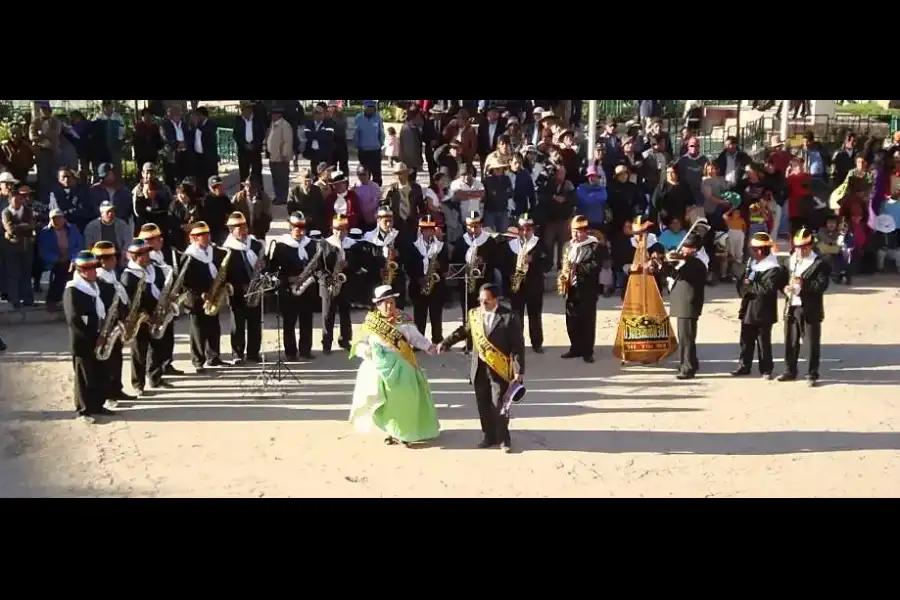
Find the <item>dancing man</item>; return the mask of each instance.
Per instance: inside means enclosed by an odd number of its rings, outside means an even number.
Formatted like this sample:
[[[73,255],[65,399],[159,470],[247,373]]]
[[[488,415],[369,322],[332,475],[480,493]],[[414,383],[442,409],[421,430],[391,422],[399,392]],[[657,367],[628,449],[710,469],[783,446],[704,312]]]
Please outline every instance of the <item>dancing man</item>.
[[[431,320],[431,338],[434,343],[439,343],[443,340],[442,325],[443,306],[446,299],[446,277],[449,264],[448,251],[444,242],[436,238],[436,223],[431,215],[426,214],[419,221],[419,236],[413,245],[413,251],[408,252],[408,259],[406,269],[410,276],[409,291],[413,306],[413,318],[420,333],[424,335],[427,321]]]
[[[373,300],[376,308],[368,314],[351,349],[351,357],[358,356],[363,359],[357,374],[349,420],[357,431],[370,432],[374,429],[386,434],[385,444],[390,445],[400,442],[404,445],[437,438],[439,434],[439,423],[428,382],[416,359],[414,347],[436,355],[437,347],[418,331],[410,318],[397,309],[395,302],[397,295],[390,286],[384,285],[377,288]]]
[[[564,250],[558,281],[558,290],[565,298],[566,326],[570,344],[569,350],[562,355],[562,359],[581,358],[587,363],[594,363],[594,353],[596,318],[596,307],[600,292],[599,277],[601,265],[597,255],[600,241],[588,233],[588,220],[585,216],[577,215],[571,221],[571,239]]]
[[[232,258],[228,266],[227,278],[233,289],[231,300],[231,312],[232,318],[230,339],[234,365],[242,365],[245,359],[245,349],[247,362],[257,363],[261,362],[260,352],[262,340],[262,296],[246,297],[248,287],[256,274],[261,273],[265,265],[264,243],[250,235],[246,219],[242,212],[233,212],[226,223],[232,231],[221,248],[232,251]]]
[[[99,241],[93,247],[91,251],[99,262],[99,269],[97,267],[98,283],[106,312],[110,311],[114,302],[119,301],[118,312],[120,323],[127,317],[130,301],[127,291],[118,279],[116,273],[116,268],[120,259],[114,243],[107,241]],[[125,393],[122,378],[123,356],[123,344],[120,338],[113,347],[110,356],[103,364],[104,370],[108,377],[109,386],[105,396],[109,407],[114,409],[119,400],[134,400],[135,396]]]
[[[184,286],[187,292],[185,305],[190,311],[190,348],[192,363],[197,374],[202,374],[206,367],[216,367],[225,365],[220,358],[220,343],[221,331],[218,315],[207,315],[203,307],[208,294],[214,287],[225,252],[210,245],[210,229],[206,222],[198,220],[190,231],[191,243],[185,251],[185,260],[190,260],[185,273]]]

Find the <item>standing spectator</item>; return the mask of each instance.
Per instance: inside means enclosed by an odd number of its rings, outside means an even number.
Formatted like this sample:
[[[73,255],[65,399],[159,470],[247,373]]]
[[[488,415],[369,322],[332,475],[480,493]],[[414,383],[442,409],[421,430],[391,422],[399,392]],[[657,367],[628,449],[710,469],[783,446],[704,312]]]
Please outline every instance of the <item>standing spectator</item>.
[[[217,127],[208,117],[208,109],[201,106],[192,111],[191,117],[192,123],[192,138],[191,143],[193,154],[192,158],[193,168],[193,174],[195,181],[200,182],[208,181],[211,176],[218,174],[219,157],[218,152]]]
[[[19,182],[8,172],[0,173],[0,214],[10,203],[12,198],[15,194],[15,185]],[[5,264],[4,253],[5,245],[0,239],[0,299],[7,300],[7,280],[5,270]]]
[[[9,126],[9,139],[0,143],[0,162],[16,180],[25,182],[30,171],[35,164],[35,153],[31,143],[25,136],[21,125],[16,124]]]
[[[291,189],[286,206],[288,215],[298,211],[304,214],[306,225],[309,231],[326,231],[331,228],[326,226],[325,198],[321,187],[312,184],[312,173],[309,167],[300,168],[300,183]]]
[[[704,204],[704,196],[701,187],[705,165],[709,162],[708,158],[700,153],[699,138],[693,137],[688,140],[686,147],[686,153],[677,160],[679,180],[683,182],[691,189],[696,206]]]
[[[99,165],[97,174],[98,180],[90,189],[88,194],[90,207],[98,207],[105,202],[111,203],[115,208],[116,214],[131,227],[133,223],[132,204],[132,197],[129,191],[120,181],[117,173],[111,163],[103,163]]]
[[[266,133],[266,124],[264,120],[254,115],[252,106],[246,101],[242,101],[240,107],[241,114],[235,117],[232,134],[237,150],[240,182],[252,178],[261,185],[263,180],[262,171],[262,154]]]
[[[334,155],[334,122],[327,118],[325,108],[318,104],[313,111],[313,118],[305,123],[306,147],[303,155],[310,161],[310,165],[318,165],[321,161],[331,166]],[[275,111],[273,107],[273,125],[275,120]],[[276,196],[276,201],[280,199]]]
[[[167,194],[162,193],[162,185],[155,179],[150,179],[142,185],[141,195],[134,199],[135,229],[139,230],[145,223],[155,223],[162,231],[167,225],[167,218],[171,197]]]
[[[113,244],[119,257],[119,266],[123,268],[127,262],[127,249],[134,236],[134,229],[124,220],[116,217],[116,211],[114,205],[107,200],[101,203],[99,207],[99,217],[94,219],[85,227],[84,236],[84,243],[86,248],[90,249],[99,241],[109,242]]]
[[[485,175],[483,179],[484,193],[484,208],[483,219],[484,227],[489,229],[496,233],[504,233],[509,225],[509,211],[513,198],[512,183],[506,173],[508,163],[490,160],[484,164],[485,170]]]
[[[805,159],[805,171],[810,177],[822,180],[827,180],[829,169],[829,157],[826,152],[824,146],[816,140],[813,132],[807,132],[803,138],[803,149],[801,154]]]
[[[189,126],[182,120],[181,106],[173,105],[167,110],[167,117],[160,126],[164,152],[163,167],[165,182],[170,190],[191,173],[190,162],[191,155],[187,143],[190,135]]]
[[[144,108],[141,112],[141,116],[139,121],[135,125],[132,137],[132,141],[135,163],[137,165],[142,165],[146,163],[156,164],[159,159],[159,154],[164,145],[160,130],[160,126],[153,121],[153,115],[149,108]],[[121,211],[119,214],[124,215]]]
[[[283,117],[291,127],[293,135],[292,141],[293,157],[292,169],[295,173],[298,168],[298,158],[301,151],[299,133],[299,127],[304,119],[304,110],[299,100],[277,100],[273,103],[283,109]],[[241,182],[247,179],[242,177]]]
[[[49,193],[48,200],[48,210],[60,209],[67,222],[73,224],[81,233],[96,214],[96,206],[92,205],[88,190],[80,184],[72,171],[64,167],[58,170],[58,181]]]
[[[810,174],[805,171],[805,163],[802,157],[795,157],[792,161],[788,176],[786,180],[788,195],[787,202],[788,206],[789,232],[792,237],[801,228],[806,226],[807,201],[810,196],[809,185],[811,178]]]
[[[16,309],[34,304],[34,293],[32,285],[32,274],[35,251],[34,247],[35,217],[28,203],[31,190],[26,183],[18,183],[9,205],[0,214],[4,232],[2,243],[7,281],[7,293],[10,304]]]
[[[199,215],[195,218],[194,222],[202,220],[208,224],[211,241],[217,245],[222,245],[229,234],[227,224],[228,216],[233,212],[231,200],[226,192],[223,180],[216,174],[207,181],[208,192],[199,202]],[[249,222],[248,214],[251,212],[248,209],[245,219]],[[253,181],[258,186],[262,186],[251,178],[246,181]]]
[[[599,182],[598,169],[594,166],[587,168],[587,181],[579,186],[576,190],[576,213],[587,218],[589,229],[594,230],[606,231],[606,205],[608,197],[606,185]]]
[[[538,190],[538,221],[542,223],[542,231],[540,235],[544,239],[552,262],[555,248],[555,265],[558,270],[561,265],[565,246],[569,239],[568,225],[575,203],[575,189],[567,178],[564,167],[560,166],[556,169],[552,179],[540,186]]]
[[[100,113],[95,118],[91,126],[90,134],[89,155],[91,162],[92,172],[96,172],[101,163],[111,163],[118,174],[122,174],[122,150],[125,133],[125,126],[121,116],[115,111],[112,101],[104,101]]]
[[[380,116],[377,112],[375,102],[371,100],[364,100],[364,111],[355,117],[354,144],[357,149],[359,162],[371,175],[373,183],[382,186],[381,159],[382,148],[385,141],[384,125]]]
[[[55,184],[60,155],[59,140],[61,132],[61,125],[58,119],[52,114],[52,110],[48,101],[36,101],[34,114],[30,129],[30,137],[36,152],[36,161],[38,173],[38,192],[43,198]],[[26,173],[18,180],[25,181],[27,177]]]
[[[234,197],[231,204],[231,212],[241,212],[244,216],[251,234],[259,240],[264,240],[270,228],[272,220],[272,202],[265,193],[261,185],[252,180],[244,181],[242,188]],[[289,176],[289,160],[284,165],[285,171]]]
[[[75,149],[78,160],[77,171],[80,179],[82,183],[87,184],[92,176],[92,172],[90,166],[89,148],[90,140],[91,122],[87,120],[82,112],[78,110],[73,110],[70,114],[70,127],[67,129],[66,134]]]
[[[835,151],[831,161],[833,166],[832,179],[832,183],[835,187],[841,185],[846,179],[848,174],[854,167],[858,151],[856,147],[857,141],[856,135],[852,133],[848,133],[844,141],[843,147]]]
[[[784,141],[778,136],[773,139],[770,151],[766,160],[773,166],[774,172],[779,174],[781,177],[785,177],[793,156],[790,150],[786,149]]]
[[[345,173],[349,173],[349,152],[347,134],[347,119],[340,106],[336,105],[331,105],[328,109],[328,115],[334,126],[334,149],[333,158],[331,164],[335,165],[339,170]]]
[[[657,118],[661,115],[662,107],[662,101],[658,100],[637,100],[636,103],[638,108],[637,112],[645,130],[653,118]]]
[[[477,138],[477,150],[482,169],[484,172],[487,161],[488,155],[493,152],[501,135],[505,134],[506,128],[506,122],[500,119],[500,113],[497,107],[492,106],[487,108],[485,118],[479,123]]]
[[[272,177],[274,204],[279,205],[286,203],[290,184],[290,165],[293,154],[293,135],[290,125],[283,117],[281,107],[272,107],[272,121],[266,139],[267,154],[269,159],[269,165]],[[310,144],[318,148],[315,137],[311,140],[307,132],[307,150],[311,148]],[[313,113],[320,115],[324,113]]]
[[[469,113],[464,109],[460,109],[457,113],[455,120],[451,122],[444,128],[443,137],[451,142],[455,141],[457,144],[457,150],[459,157],[466,165],[467,169],[475,173],[474,160],[477,151],[478,139],[475,131],[470,122]]]
[[[410,172],[411,179],[415,179],[417,175],[422,169],[423,162],[422,149],[422,134],[420,122],[421,120],[419,111],[410,109],[407,113],[406,120],[402,126],[399,136],[400,162],[405,163]]]
[[[342,215],[346,218],[350,228],[355,228],[359,227],[360,218],[358,206],[358,200],[354,192],[348,189],[349,182],[345,174],[339,171],[334,171],[332,178],[331,192],[325,199],[326,222],[332,222],[337,215]]]
[[[444,113],[443,110],[437,107],[431,107],[428,113],[428,119],[424,122],[422,130],[422,140],[425,146],[425,159],[428,169],[430,180],[433,180],[434,176],[437,171],[437,164],[435,160],[434,154],[438,147],[442,145],[443,141],[442,133],[444,125],[442,119]]]
[[[61,301],[65,285],[69,278],[69,272],[70,266],[79,252],[84,249],[84,240],[77,228],[67,222],[60,209],[54,209],[49,212],[50,223],[39,232],[37,242],[39,253],[39,258],[42,264],[41,270],[50,270],[50,276],[49,285],[46,297],[46,309],[51,312],[57,311],[59,302]]]
[[[622,143],[616,132],[617,124],[615,119],[608,119],[605,121],[603,134],[598,141],[603,147],[603,167],[608,181],[613,180],[614,174],[615,166],[621,162]]]
[[[512,184],[513,194],[513,206],[514,204],[513,216],[518,217],[526,213],[531,213],[536,203],[536,193],[533,180],[530,173],[524,167],[524,158],[517,153],[512,155],[509,163],[510,167],[508,174]]]
[[[718,156],[715,161],[719,176],[723,176],[729,190],[735,188],[740,182],[744,174],[747,167],[752,162],[749,156],[737,147],[738,139],[734,136],[729,136],[725,139],[723,151]]]
[[[374,229],[377,224],[377,212],[382,194],[380,186],[373,182],[366,168],[360,165],[357,170],[357,175],[358,181],[352,188],[356,196],[361,219],[360,218],[359,224],[363,231],[368,231]]]

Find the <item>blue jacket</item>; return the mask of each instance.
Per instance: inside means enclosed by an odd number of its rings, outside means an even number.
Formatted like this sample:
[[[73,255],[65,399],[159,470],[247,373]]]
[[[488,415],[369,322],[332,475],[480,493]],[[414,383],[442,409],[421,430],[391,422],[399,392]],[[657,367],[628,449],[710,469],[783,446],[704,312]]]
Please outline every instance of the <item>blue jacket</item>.
[[[585,183],[579,186],[576,191],[576,212],[586,217],[590,224],[604,224],[606,219],[607,187]]]
[[[37,242],[39,256],[44,265],[47,270],[60,261],[60,251],[57,240],[57,235],[49,224],[40,231]],[[68,241],[68,250],[69,256],[66,257],[68,262],[73,261],[79,252],[84,249],[84,241],[82,236],[78,229],[68,222],[66,226]]]
[[[358,150],[368,150],[366,151],[380,150],[384,144],[385,138],[384,126],[380,115],[376,113],[369,117],[362,113],[355,116],[354,144]]]

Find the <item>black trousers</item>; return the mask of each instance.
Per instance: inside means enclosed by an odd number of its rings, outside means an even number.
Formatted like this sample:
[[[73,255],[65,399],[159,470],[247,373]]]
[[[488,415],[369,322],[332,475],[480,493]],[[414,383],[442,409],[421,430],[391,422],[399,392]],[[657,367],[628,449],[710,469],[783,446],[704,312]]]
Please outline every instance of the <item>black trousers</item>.
[[[742,323],[740,335],[740,368],[748,371],[752,368],[754,353],[758,353],[758,364],[760,374],[772,374],[774,367],[771,333],[773,325],[769,324],[762,325]]]
[[[684,374],[690,375],[696,373],[699,369],[699,364],[697,356],[696,342],[698,318],[677,318],[677,339],[679,347],[679,356],[680,358],[679,371]]]
[[[412,298],[413,310],[413,318],[416,326],[420,333],[425,335],[426,323],[430,318],[431,328],[431,341],[437,344],[443,340],[442,319],[444,300],[444,295],[441,290],[437,286],[442,284],[437,284],[430,295],[417,295]]]
[[[805,321],[800,313],[801,307],[791,307],[785,325],[785,359],[787,374],[798,375],[798,363],[800,352],[801,338],[806,348],[808,363],[807,378],[818,379],[819,373],[821,346],[821,322],[812,323]]]
[[[108,399],[114,397],[123,391],[122,373],[123,363],[123,345],[120,340],[114,346],[109,358],[103,362],[103,365],[108,384],[105,392],[104,399]]]
[[[102,408],[105,401],[106,380],[102,363],[92,354],[84,356],[73,356],[74,384],[74,400],[76,412],[81,415],[90,415],[95,414]]]
[[[131,359],[132,363],[131,382],[134,389],[144,389],[148,377],[152,386],[158,385],[162,379],[163,361],[163,347],[162,340],[153,340],[147,327],[142,327],[131,344]]]
[[[218,316],[208,316],[202,312],[198,313],[192,312],[190,316],[190,348],[193,367],[202,367],[206,361],[213,361],[219,359],[221,330]]]
[[[64,290],[70,276],[68,263],[58,263],[51,266],[49,284],[46,297],[46,302],[51,303],[57,303],[61,301]]]
[[[263,180],[262,165],[262,152],[242,150],[238,149],[238,161],[240,181],[243,182],[252,176],[256,182],[261,184]]]
[[[380,186],[382,185],[381,156],[381,150],[358,150],[358,158],[359,164],[366,168],[369,172],[373,181]]]
[[[232,352],[235,357],[243,359],[246,351],[246,356],[253,358],[259,357],[262,340],[262,303],[253,309],[239,300],[231,306],[232,322],[230,340]]]
[[[174,358],[175,336],[174,330],[177,317],[169,324],[160,340],[160,346],[161,350],[162,362],[164,368],[172,363]]]
[[[333,342],[333,332],[336,316],[340,318],[340,336],[338,340],[338,345],[348,349],[352,338],[351,308],[348,294],[342,290],[341,294],[336,298],[331,298],[326,295],[322,299],[322,345],[324,350],[330,350]]]
[[[480,363],[475,375],[473,383],[482,431],[486,441],[493,444],[510,443],[509,420],[508,416],[501,414],[503,397],[509,385],[504,382],[499,383],[491,378],[487,367],[484,363]]]
[[[533,289],[535,290],[524,289],[519,293],[512,295],[510,302],[512,310],[519,316],[520,322],[524,324],[526,311],[528,318],[528,327],[532,348],[541,348],[543,344],[542,313],[543,305],[543,289]],[[593,347],[593,338],[590,343],[591,351]]]
[[[298,298],[289,293],[282,293],[279,298],[280,308],[282,315],[282,327],[284,351],[288,357],[311,355],[313,331],[313,309],[310,303],[303,297]]]
[[[566,299],[565,307],[566,311],[566,325],[568,336],[570,340],[570,352],[579,357],[592,357],[594,353],[597,296],[580,296],[573,294],[569,294]]]

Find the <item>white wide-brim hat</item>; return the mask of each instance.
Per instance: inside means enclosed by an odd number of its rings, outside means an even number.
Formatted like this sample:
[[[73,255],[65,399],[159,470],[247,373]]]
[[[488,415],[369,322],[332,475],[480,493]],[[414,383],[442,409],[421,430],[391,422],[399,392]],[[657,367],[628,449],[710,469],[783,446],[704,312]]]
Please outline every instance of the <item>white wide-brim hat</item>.
[[[393,293],[393,288],[388,285],[384,285],[377,287],[374,291],[373,303],[377,304],[391,298],[396,298],[400,295],[397,293]]]

